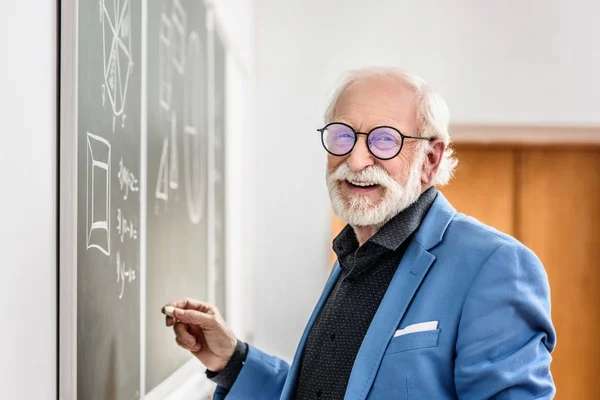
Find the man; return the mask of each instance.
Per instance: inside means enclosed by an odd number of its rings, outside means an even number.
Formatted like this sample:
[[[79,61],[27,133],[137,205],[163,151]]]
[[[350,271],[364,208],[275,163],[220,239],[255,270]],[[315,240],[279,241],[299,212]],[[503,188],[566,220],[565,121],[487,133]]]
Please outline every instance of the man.
[[[291,366],[237,340],[213,306],[194,300],[175,301],[175,318],[167,318],[167,326],[174,325],[177,343],[190,351],[208,368],[207,375],[218,384],[214,398],[251,399],[551,399],[555,390],[549,367],[556,338],[550,315],[549,288],[544,268],[533,253],[514,239],[456,211],[434,186],[447,184],[457,163],[449,146],[449,113],[444,101],[419,78],[403,70],[389,68],[355,70],[336,91],[327,110],[320,138],[328,154],[327,183],[334,212],[348,224],[332,243],[338,259],[320,299],[308,323]]]

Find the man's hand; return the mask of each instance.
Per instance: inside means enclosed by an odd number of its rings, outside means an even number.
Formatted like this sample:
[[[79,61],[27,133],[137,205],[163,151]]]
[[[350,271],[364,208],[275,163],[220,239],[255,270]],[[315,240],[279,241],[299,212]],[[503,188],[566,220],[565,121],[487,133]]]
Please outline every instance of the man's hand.
[[[177,345],[189,351],[195,356],[210,370],[216,372],[221,371],[229,361],[235,350],[237,343],[236,336],[226,325],[217,308],[210,304],[188,298],[167,304],[161,309],[165,315],[165,306],[175,307],[172,317],[166,316],[166,325],[174,327]]]

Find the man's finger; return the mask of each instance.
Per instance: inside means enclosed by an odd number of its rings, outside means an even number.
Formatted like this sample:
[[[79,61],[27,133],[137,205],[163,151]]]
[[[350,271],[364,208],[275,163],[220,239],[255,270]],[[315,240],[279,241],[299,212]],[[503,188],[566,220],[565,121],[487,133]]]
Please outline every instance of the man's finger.
[[[195,310],[211,314],[215,314],[216,312],[215,308],[211,304],[207,303],[197,300],[189,298],[186,298],[175,302],[174,307],[187,310]]]
[[[166,317],[166,326],[168,327],[172,326],[177,322],[175,318],[167,316]]]
[[[192,346],[189,346],[182,342],[177,338],[175,338],[176,341],[179,346],[186,350],[193,352],[197,352],[201,350],[201,345],[198,343]]]
[[[214,326],[215,322],[215,317],[214,315],[194,310],[184,310],[176,308],[174,311],[174,315],[178,321],[189,324],[197,325],[203,328],[209,328]]]
[[[188,332],[187,328],[189,327],[185,324],[181,323],[177,323],[174,325],[174,329],[177,339],[189,346],[192,346],[196,344],[196,338]]]

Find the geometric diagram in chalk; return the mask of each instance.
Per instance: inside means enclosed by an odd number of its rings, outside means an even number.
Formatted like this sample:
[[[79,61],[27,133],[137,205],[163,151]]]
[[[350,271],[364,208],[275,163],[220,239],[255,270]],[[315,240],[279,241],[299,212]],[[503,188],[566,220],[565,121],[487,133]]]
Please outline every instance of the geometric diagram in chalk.
[[[179,0],[174,0],[171,16],[173,29],[172,31],[173,35],[172,48],[172,62],[178,72],[183,75],[185,71],[186,55],[185,43],[187,22],[187,14],[181,5]]]
[[[116,117],[121,117],[121,126],[124,127],[126,116],[123,111],[126,102],[129,78],[133,68],[131,41],[131,16],[129,0],[100,0],[103,46],[104,80],[102,87],[102,103],[105,104],[107,95],[111,104],[113,115],[113,132],[114,134]]]
[[[169,187],[172,189],[177,189],[179,185],[178,151],[177,140],[177,123],[176,114],[177,113],[173,112],[171,118],[170,146],[169,169]]]
[[[167,138],[164,138],[163,142],[157,180],[155,191],[155,198],[161,200],[167,201],[168,197],[169,187],[168,188],[169,181],[168,158],[168,154],[169,142]]]
[[[207,66],[204,49],[199,36],[196,32],[192,32],[189,38],[187,55],[186,82],[184,90],[184,119],[183,142],[185,186],[186,198],[189,217],[192,223],[197,224],[203,218],[205,196],[207,192],[208,158],[208,138],[206,130],[207,88]]]
[[[159,103],[162,110],[169,112],[171,107],[172,97],[171,66],[172,66],[170,53],[172,30],[172,25],[169,18],[163,13],[161,19],[159,33],[159,86]]]
[[[87,249],[95,248],[108,256],[110,255],[110,210],[111,168],[111,144],[105,139],[87,132],[87,178],[86,201],[86,241]]]

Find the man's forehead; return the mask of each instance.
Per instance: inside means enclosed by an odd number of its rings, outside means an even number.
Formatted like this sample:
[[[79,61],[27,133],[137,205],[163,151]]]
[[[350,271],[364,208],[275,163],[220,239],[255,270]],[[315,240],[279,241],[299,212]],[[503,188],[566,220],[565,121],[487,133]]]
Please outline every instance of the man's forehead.
[[[406,131],[411,130],[416,122],[416,107],[414,91],[396,81],[394,87],[387,86],[378,82],[358,82],[352,84],[341,94],[336,105],[334,115],[334,121],[345,122],[357,130],[369,130],[376,126],[389,125]]]
[[[416,102],[416,95],[414,89],[405,82],[395,77],[380,76],[356,81],[347,86],[340,95],[338,102],[354,98],[363,99],[368,102],[375,102],[381,100],[387,103],[396,102],[402,102],[414,106]]]
[[[351,126],[357,131],[368,131],[378,126],[391,126],[403,131],[408,127],[410,118],[407,116],[403,118],[396,114],[394,117],[392,112],[382,112],[378,108],[364,107],[356,108],[356,112],[353,112],[353,107],[348,107],[345,112],[336,112],[332,122],[342,122]]]

